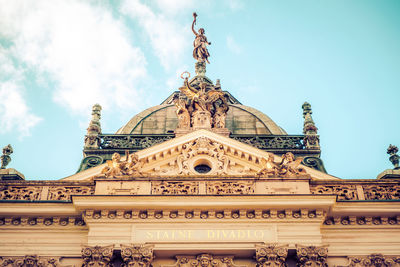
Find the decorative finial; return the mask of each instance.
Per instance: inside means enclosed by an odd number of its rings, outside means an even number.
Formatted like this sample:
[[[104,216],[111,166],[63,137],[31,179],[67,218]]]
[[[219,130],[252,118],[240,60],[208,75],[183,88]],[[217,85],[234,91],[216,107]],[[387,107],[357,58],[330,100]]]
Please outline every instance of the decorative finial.
[[[394,166],[394,168],[395,170],[400,169],[399,165],[399,161],[400,157],[397,153],[398,153],[398,147],[395,146],[390,144],[387,150],[387,154],[391,155],[390,156],[389,159]]]
[[[11,159],[10,155],[13,153],[13,149],[11,145],[9,144],[3,148],[2,153],[3,153],[1,157],[0,158],[2,162],[1,165],[0,169],[5,169],[8,164],[10,163]]]
[[[303,134],[305,134],[304,141],[304,143],[307,149],[320,149],[319,142],[319,136],[317,135],[318,129],[315,125],[311,115],[312,113],[311,105],[307,102],[306,102],[302,105],[304,122],[303,129]]]
[[[195,65],[196,73],[198,75],[204,76],[204,75],[206,71],[206,66],[205,62],[209,63],[208,57],[210,56],[210,55],[207,49],[207,45],[211,45],[211,42],[208,42],[206,37],[204,28],[199,28],[198,32],[194,29],[194,25],[196,24],[197,15],[194,11],[193,16],[192,30],[195,36],[194,45],[193,56],[196,61],[197,61]]]
[[[85,143],[84,148],[87,149],[97,149],[99,146],[99,139],[98,135],[101,134],[101,126],[100,122],[101,114],[102,107],[98,104],[95,104],[92,108],[92,118],[87,129],[87,133],[85,137]]]

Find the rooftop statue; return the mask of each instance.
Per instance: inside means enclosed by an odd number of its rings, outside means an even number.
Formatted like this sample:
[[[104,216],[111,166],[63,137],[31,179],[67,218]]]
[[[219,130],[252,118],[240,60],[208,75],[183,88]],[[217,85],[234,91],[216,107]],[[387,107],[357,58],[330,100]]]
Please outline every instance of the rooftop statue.
[[[193,56],[198,62],[205,62],[209,63],[208,57],[210,56],[210,55],[207,49],[207,45],[211,45],[211,42],[208,42],[206,36],[204,35],[206,31],[202,28],[199,29],[197,33],[193,26],[196,24],[196,19],[197,15],[198,14],[194,13],[193,14],[194,19],[192,25],[192,30],[196,37],[194,41],[194,45]]]
[[[10,155],[13,153],[13,149],[10,144],[4,147],[2,152],[3,154],[0,158],[2,163],[0,169],[5,169],[8,164],[10,163],[11,159]]]

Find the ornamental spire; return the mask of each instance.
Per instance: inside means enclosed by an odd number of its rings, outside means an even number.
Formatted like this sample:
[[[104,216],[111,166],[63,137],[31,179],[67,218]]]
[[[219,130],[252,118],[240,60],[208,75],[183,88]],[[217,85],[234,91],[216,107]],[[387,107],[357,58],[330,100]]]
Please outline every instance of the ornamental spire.
[[[6,146],[5,146],[2,151],[3,154],[2,155],[0,158],[1,160],[1,165],[0,169],[5,169],[8,164],[10,163],[11,159],[10,155],[13,153],[13,149],[11,145],[10,144]]]
[[[87,135],[86,133],[84,144],[85,142],[84,148],[87,149],[94,149],[98,148],[99,144],[99,139],[98,135],[101,134],[101,126],[100,122],[101,114],[102,107],[98,104],[95,104],[92,108],[92,118],[87,129]]]
[[[304,143],[307,149],[320,149],[319,141],[319,137],[317,134],[318,128],[316,127],[311,115],[312,113],[311,105],[307,102],[306,102],[302,105],[304,122],[303,130],[303,134],[305,135],[304,139]]]

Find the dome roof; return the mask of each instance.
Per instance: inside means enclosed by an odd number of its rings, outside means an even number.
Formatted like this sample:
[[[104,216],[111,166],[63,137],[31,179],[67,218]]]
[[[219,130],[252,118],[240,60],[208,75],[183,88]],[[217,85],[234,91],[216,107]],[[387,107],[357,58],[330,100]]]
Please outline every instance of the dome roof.
[[[227,112],[226,123],[226,127],[230,130],[232,134],[257,135],[284,135],[288,134],[265,114],[253,108],[243,105],[227,92],[226,92],[229,96],[229,111]],[[116,132],[116,134],[164,134],[173,133],[176,128],[178,123],[178,119],[175,112],[176,108],[172,101],[174,95],[180,92],[175,92],[161,104],[147,109],[136,115],[125,125]]]

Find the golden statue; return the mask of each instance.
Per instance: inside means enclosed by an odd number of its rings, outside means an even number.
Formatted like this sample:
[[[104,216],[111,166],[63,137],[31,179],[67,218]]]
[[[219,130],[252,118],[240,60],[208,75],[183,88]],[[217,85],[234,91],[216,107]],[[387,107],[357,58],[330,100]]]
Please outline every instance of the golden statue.
[[[194,19],[192,25],[192,30],[196,37],[195,36],[194,44],[193,57],[199,62],[205,62],[209,63],[208,58],[210,55],[207,49],[207,45],[211,45],[211,42],[208,42],[206,36],[203,34],[205,34],[205,30],[201,27],[197,33],[193,26],[196,24],[196,19],[197,15],[198,14],[194,13],[193,14]]]

